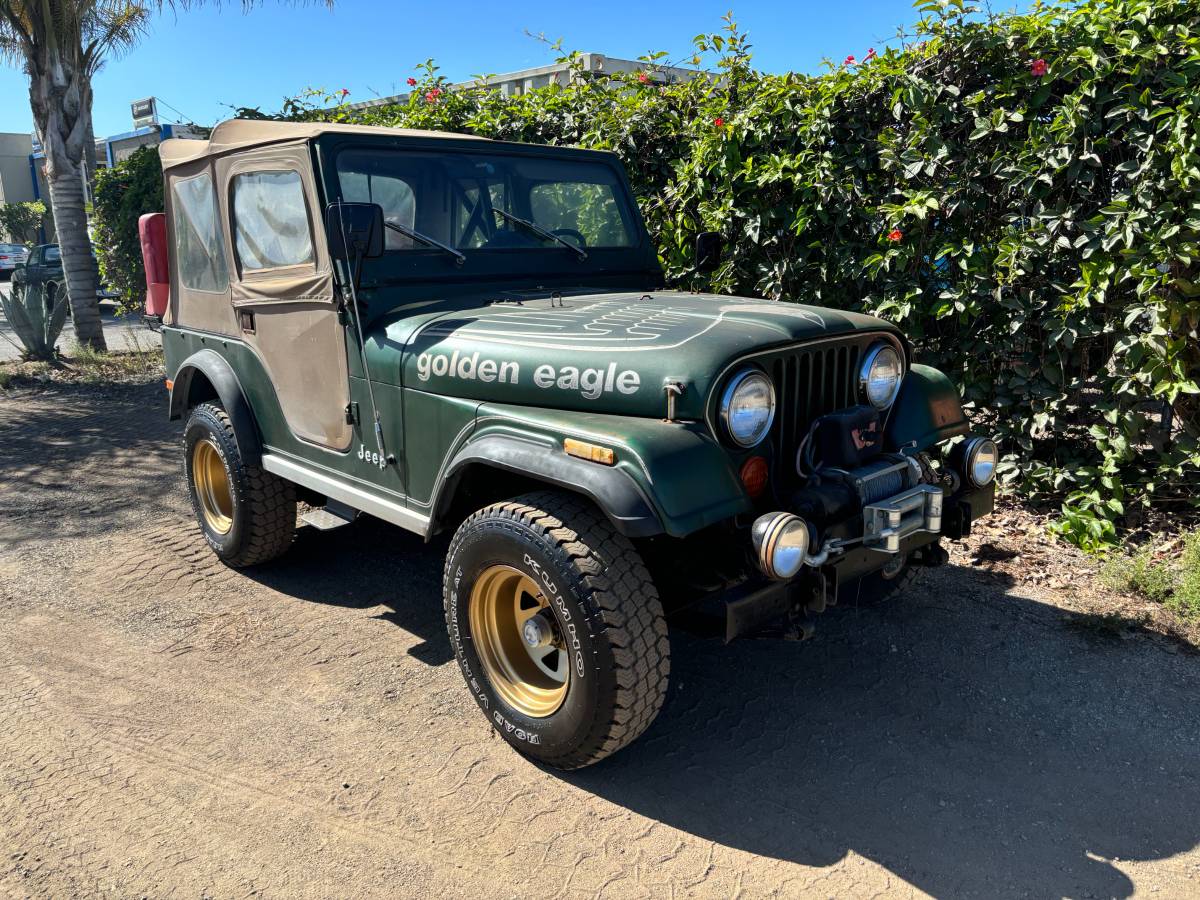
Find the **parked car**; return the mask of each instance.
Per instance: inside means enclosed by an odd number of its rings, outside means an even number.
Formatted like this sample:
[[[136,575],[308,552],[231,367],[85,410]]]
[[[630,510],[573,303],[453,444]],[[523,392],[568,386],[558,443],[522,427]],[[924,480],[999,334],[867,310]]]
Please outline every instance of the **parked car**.
[[[25,263],[29,254],[28,250],[24,245],[9,243],[0,243],[0,279],[10,278],[17,267]]]
[[[36,284],[48,281],[65,282],[61,251],[58,244],[43,244],[36,246],[30,251],[24,263],[18,265],[12,276],[14,284]],[[97,292],[97,300],[108,301],[119,299],[120,294],[101,284]]]
[[[169,140],[161,144],[167,211],[142,220],[147,273],[166,272],[171,285],[162,317],[170,418],[183,420],[186,481],[200,532],[217,556],[231,566],[253,566],[284,555],[293,539],[299,500],[312,507],[300,519],[319,529],[340,527],[367,513],[424,536],[452,533],[444,563],[443,605],[449,638],[468,689],[497,734],[523,753],[561,769],[587,766],[629,744],[653,722],[666,696],[669,668],[668,615],[697,610],[716,615],[727,640],[778,620],[795,637],[830,603],[876,601],[900,591],[918,569],[947,561],[941,539],[960,540],[992,508],[997,447],[986,435],[972,434],[955,387],[943,373],[915,361],[912,345],[893,324],[863,315],[797,303],[671,290],[619,159],[611,153],[386,128],[235,120],[218,125],[208,142]],[[721,264],[721,238],[708,232],[696,241],[697,268],[709,272]],[[421,602],[398,582],[394,603]]]

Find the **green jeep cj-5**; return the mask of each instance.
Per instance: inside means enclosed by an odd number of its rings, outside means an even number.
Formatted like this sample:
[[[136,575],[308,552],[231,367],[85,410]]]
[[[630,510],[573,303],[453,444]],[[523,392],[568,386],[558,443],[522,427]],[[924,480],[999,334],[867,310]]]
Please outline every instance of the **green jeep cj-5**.
[[[185,466],[192,504],[207,543],[231,567],[263,564],[288,550],[298,519],[325,530],[367,513],[426,537],[452,533],[445,559],[443,597],[449,637],[470,692],[498,733],[524,754],[561,768],[586,766],[629,744],[651,724],[665,699],[669,672],[668,615],[716,628],[727,639],[764,628],[803,637],[826,604],[874,602],[903,588],[917,569],[945,561],[940,538],[959,539],[992,507],[997,449],[987,437],[971,436],[954,386],[939,371],[914,363],[911,344],[890,324],[867,316],[785,302],[669,290],[622,167],[611,153],[496,142],[459,135],[351,126],[233,120],[217,126],[208,141],[170,140],[161,145],[167,210],[142,222],[152,297],[159,298],[172,418],[185,420]],[[695,247],[698,271],[720,265],[720,236],[706,232]]]

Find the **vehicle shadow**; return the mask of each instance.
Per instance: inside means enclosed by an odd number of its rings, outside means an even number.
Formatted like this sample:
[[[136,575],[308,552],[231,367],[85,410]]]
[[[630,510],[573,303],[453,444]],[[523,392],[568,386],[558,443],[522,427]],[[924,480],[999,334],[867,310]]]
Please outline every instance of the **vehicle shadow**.
[[[433,667],[452,661],[453,652],[447,635],[441,600],[442,578],[441,564],[450,536],[442,534],[427,545],[421,538],[367,515],[350,524],[324,533],[311,527],[298,528],[294,545],[285,557],[273,564],[242,570],[243,575],[278,592],[306,601],[355,609],[388,608],[376,618],[401,627],[423,640],[408,651],[411,656]]]
[[[1103,644],[1064,627],[1060,610],[1012,595],[1001,582],[979,582],[969,570],[948,567],[884,610],[829,610],[809,643],[746,641],[726,647],[673,632],[672,693],[660,719],[640,741],[596,767],[560,776],[570,783],[640,814],[728,847],[811,866],[833,865],[851,851],[878,863],[909,883],[934,895],[1129,896],[1134,885],[1110,860],[1162,860],[1200,843],[1200,715],[1197,711],[1200,665],[1194,656],[1172,654],[1144,640]]]
[[[833,608],[821,616],[812,641],[743,640],[728,646],[673,629],[671,691],[661,717],[641,739],[609,760],[576,773],[546,772],[565,783],[707,841],[759,855],[816,867],[831,866],[853,853],[877,862],[902,879],[931,894],[1129,896],[1134,885],[1112,861],[1164,859],[1200,843],[1200,711],[1200,659],[1142,639],[1108,642],[1067,626],[1062,610],[1018,595],[1010,583],[953,565],[927,575],[908,595],[879,609]],[[411,653],[433,666],[452,660],[439,603],[444,538],[433,546],[368,518],[331,533],[302,529],[286,563],[247,571],[247,575],[292,597],[362,609],[384,605],[383,618],[424,639]]]

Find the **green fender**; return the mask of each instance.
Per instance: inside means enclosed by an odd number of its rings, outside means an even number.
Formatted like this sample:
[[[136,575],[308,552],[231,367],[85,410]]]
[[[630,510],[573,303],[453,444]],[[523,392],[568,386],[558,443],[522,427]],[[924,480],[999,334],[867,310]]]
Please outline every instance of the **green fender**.
[[[738,479],[729,454],[717,444],[702,423],[668,423],[654,419],[543,409],[503,404],[481,404],[472,433],[455,452],[435,495],[453,486],[452,473],[464,464],[493,464],[495,468],[520,472],[548,483],[580,491],[596,501],[619,529],[638,538],[664,533],[678,538],[753,509]],[[613,448],[617,462],[610,467],[566,455],[562,445],[566,437]],[[435,511],[445,502],[444,497],[434,496]]]
[[[903,381],[900,392],[888,418],[885,430],[885,448],[891,452],[907,445],[922,450],[953,437],[967,433],[969,424],[964,414],[956,387],[945,374],[929,366],[914,364]]]

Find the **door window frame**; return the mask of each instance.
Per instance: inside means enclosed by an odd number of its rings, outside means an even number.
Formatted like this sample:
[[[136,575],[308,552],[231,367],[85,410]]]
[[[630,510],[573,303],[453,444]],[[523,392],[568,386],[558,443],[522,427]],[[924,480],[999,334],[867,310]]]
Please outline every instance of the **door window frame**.
[[[232,247],[237,279],[244,283],[273,280],[296,275],[310,275],[319,271],[320,260],[318,255],[317,236],[313,214],[304,175],[296,166],[278,162],[263,160],[261,165],[231,172],[228,177],[228,194],[227,199],[229,243]],[[235,208],[238,177],[276,173],[292,174],[296,177],[305,212],[309,237],[311,258],[307,262],[263,268],[245,269],[237,244],[237,218]]]

